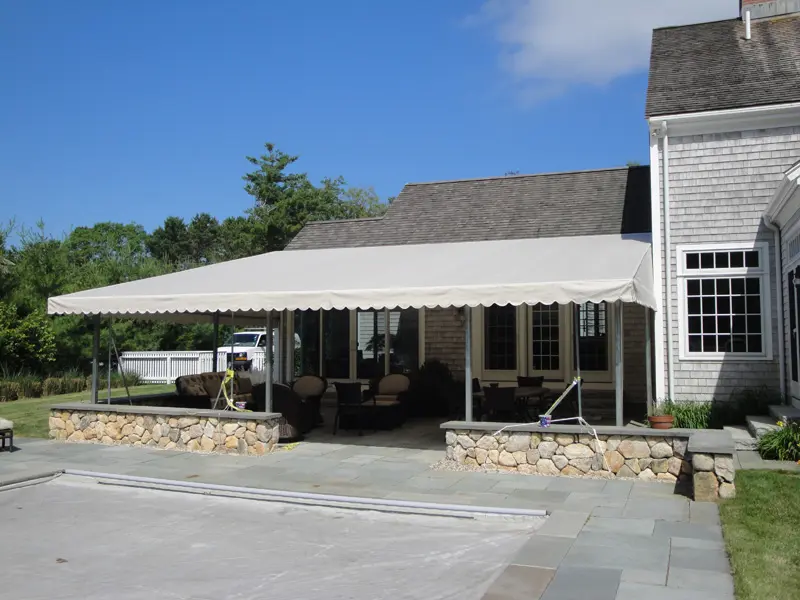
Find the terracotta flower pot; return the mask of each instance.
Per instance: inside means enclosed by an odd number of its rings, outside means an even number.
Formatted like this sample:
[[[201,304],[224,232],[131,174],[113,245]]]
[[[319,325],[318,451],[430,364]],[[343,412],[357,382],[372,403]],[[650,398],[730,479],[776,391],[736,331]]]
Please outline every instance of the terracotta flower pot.
[[[652,429],[672,429],[674,422],[674,417],[671,415],[661,415],[659,416],[652,416],[648,417],[648,420]]]

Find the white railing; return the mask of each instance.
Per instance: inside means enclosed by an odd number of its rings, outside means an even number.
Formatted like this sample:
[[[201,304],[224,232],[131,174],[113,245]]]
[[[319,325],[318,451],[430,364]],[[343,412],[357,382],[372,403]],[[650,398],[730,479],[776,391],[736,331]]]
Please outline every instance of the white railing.
[[[144,383],[172,383],[179,376],[211,372],[213,368],[213,351],[152,351],[148,352],[123,352],[120,357],[120,370],[137,374]],[[263,371],[265,362],[265,356],[263,352],[256,352],[253,357],[252,366],[252,371]],[[218,370],[224,370],[227,364],[227,352],[219,351],[218,356]],[[276,373],[281,372],[277,354],[274,366]]]

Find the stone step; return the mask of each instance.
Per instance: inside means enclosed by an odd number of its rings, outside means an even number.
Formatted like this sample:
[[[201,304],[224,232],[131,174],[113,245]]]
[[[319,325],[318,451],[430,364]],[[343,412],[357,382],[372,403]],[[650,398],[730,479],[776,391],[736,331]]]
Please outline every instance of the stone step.
[[[747,427],[743,426],[726,426],[722,429],[730,433],[735,445],[736,450],[744,450],[748,451],[757,449],[757,439],[751,435]]]
[[[793,406],[781,405],[773,405],[769,407],[770,414],[774,419],[775,421],[800,420],[800,409]]]
[[[773,431],[778,429],[775,418],[771,416],[746,416],[747,428],[752,436],[758,439],[768,432]]]

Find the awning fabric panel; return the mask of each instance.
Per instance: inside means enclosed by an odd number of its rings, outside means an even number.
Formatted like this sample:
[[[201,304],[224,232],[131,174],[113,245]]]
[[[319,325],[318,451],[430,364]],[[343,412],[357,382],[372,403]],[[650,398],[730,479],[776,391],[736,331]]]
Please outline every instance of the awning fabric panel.
[[[257,317],[269,310],[433,307],[518,304],[620,301],[655,307],[650,236],[583,236],[571,237],[290,251],[275,252],[142,280],[50,298],[47,310],[52,314],[96,314],[169,319],[177,321],[207,320],[215,311]]]

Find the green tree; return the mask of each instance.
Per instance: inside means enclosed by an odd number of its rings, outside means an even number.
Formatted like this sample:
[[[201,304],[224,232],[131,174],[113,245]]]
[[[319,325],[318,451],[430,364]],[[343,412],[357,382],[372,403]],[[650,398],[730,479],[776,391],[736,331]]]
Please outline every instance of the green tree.
[[[12,304],[0,302],[0,365],[12,372],[21,371],[42,372],[46,370],[48,365],[55,360],[56,350],[55,336],[50,325],[50,321],[43,311],[39,310],[32,312],[21,318],[16,307]]]
[[[190,239],[186,224],[182,217],[170,216],[165,219],[164,224],[153,231],[147,240],[146,246],[151,255],[155,258],[166,263],[182,267],[189,261],[191,250]]]
[[[189,256],[192,262],[196,264],[206,264],[216,262],[220,257],[220,242],[219,238],[220,230],[219,220],[207,213],[199,213],[193,217],[188,226],[187,231]]]

